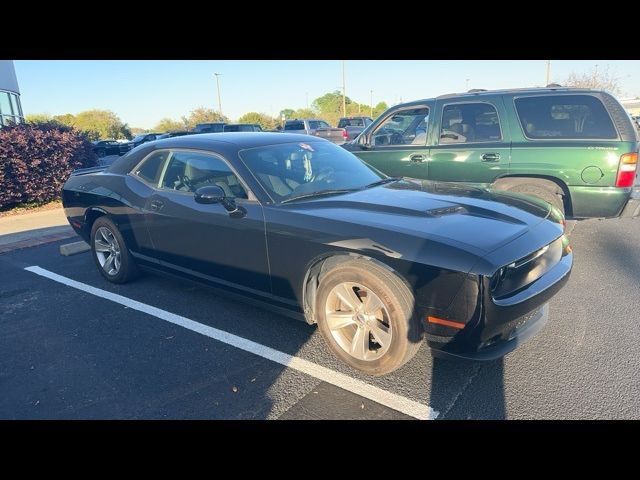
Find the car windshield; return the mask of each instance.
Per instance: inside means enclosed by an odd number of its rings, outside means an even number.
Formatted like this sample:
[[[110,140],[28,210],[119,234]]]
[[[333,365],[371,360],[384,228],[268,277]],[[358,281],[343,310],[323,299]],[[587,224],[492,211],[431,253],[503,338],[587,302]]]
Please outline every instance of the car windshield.
[[[367,187],[388,177],[374,170],[350,152],[329,142],[312,142],[288,143],[252,148],[240,152],[241,158],[257,179],[274,200],[283,203],[299,198],[343,193]]]
[[[146,136],[146,134],[141,134],[143,135],[138,135],[131,140],[134,142],[135,142],[143,140]]]

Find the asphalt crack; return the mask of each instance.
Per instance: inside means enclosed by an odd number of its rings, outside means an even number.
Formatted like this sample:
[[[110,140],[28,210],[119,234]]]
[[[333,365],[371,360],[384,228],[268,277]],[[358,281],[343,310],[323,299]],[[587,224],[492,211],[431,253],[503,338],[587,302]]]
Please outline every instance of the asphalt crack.
[[[441,410],[440,415],[436,418],[440,420],[446,419],[447,414],[451,411],[456,404],[459,399],[469,387],[475,379],[479,374],[482,368],[482,364],[478,364],[474,370],[474,372],[469,376],[467,380],[462,386],[458,392],[452,397],[452,401],[447,404],[444,409]]]

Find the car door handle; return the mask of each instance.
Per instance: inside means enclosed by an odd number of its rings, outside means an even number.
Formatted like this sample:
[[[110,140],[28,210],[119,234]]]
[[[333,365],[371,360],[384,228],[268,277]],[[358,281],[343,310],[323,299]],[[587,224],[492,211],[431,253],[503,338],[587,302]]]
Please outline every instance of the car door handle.
[[[486,162],[496,162],[500,160],[500,154],[498,153],[486,153],[482,155],[481,156],[481,161]]]
[[[156,211],[157,211],[161,210],[164,205],[164,204],[162,201],[154,200],[150,202],[150,209]]]
[[[414,162],[418,163],[422,162],[426,159],[425,155],[421,154],[414,154],[409,157],[412,162]]]

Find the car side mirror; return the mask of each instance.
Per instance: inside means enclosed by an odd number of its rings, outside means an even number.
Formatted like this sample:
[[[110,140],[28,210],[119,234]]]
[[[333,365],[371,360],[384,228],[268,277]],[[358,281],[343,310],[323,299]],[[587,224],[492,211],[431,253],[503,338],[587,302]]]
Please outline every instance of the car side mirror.
[[[247,212],[245,208],[241,206],[237,206],[233,198],[227,197],[223,189],[217,185],[211,185],[198,188],[195,193],[195,202],[202,204],[214,204],[218,203],[222,205],[231,217],[236,218],[240,218],[245,216]]]
[[[209,204],[222,203],[226,198],[224,190],[220,186],[214,185],[212,186],[206,186],[198,188],[195,193],[195,202],[202,204]]]

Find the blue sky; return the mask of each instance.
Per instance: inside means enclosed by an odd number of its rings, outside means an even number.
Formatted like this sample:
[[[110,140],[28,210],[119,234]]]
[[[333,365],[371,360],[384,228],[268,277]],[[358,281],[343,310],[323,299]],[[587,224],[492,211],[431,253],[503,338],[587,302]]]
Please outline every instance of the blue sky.
[[[21,91],[22,108],[26,114],[35,113],[64,114],[95,108],[112,110],[132,127],[151,128],[163,117],[177,118],[200,106],[218,108],[214,72],[221,73],[220,80],[223,113],[233,119],[249,111],[260,111],[274,116],[283,108],[302,108],[324,93],[342,88],[342,64],[341,60],[283,61],[249,60],[233,61],[104,61],[15,60],[15,66]],[[479,61],[406,61],[402,60],[364,61],[346,60],[346,91],[348,96],[359,102],[368,104],[372,89],[374,103],[385,101],[390,104],[465,90],[469,88],[506,88],[544,85],[546,70],[545,61]],[[623,98],[640,96],[640,61],[603,60],[583,61],[556,60],[551,62],[551,80],[560,83],[573,71],[580,73],[589,71],[597,64],[599,69],[609,67],[610,72],[619,78]]]

